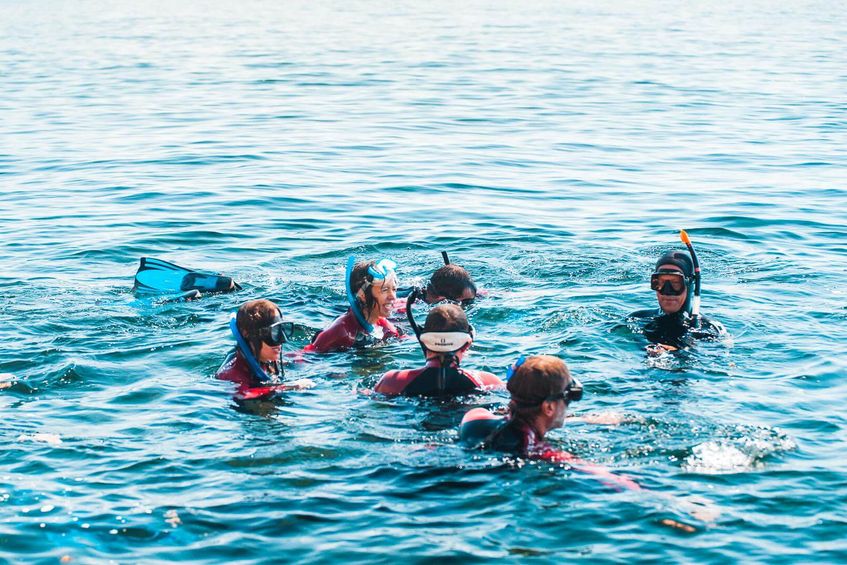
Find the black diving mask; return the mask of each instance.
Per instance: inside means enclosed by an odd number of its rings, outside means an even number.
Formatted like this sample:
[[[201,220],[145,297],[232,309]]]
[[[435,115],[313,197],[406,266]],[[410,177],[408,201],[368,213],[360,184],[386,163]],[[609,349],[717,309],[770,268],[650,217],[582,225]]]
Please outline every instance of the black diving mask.
[[[582,399],[583,395],[583,387],[581,382],[575,377],[571,376],[570,381],[563,391],[555,395],[546,398],[545,401],[552,401],[563,400],[568,404],[573,401],[578,401]]]
[[[687,277],[681,272],[673,270],[661,270],[651,274],[651,289],[658,292],[663,295],[670,296],[678,296],[684,294],[687,290]]]
[[[440,298],[431,304],[445,303],[453,303],[459,305],[464,309],[468,308],[474,302],[476,295],[474,290],[474,297],[466,299],[461,299],[443,295],[438,292],[434,287],[431,282],[427,283],[426,291],[433,295]]]
[[[273,347],[282,345],[288,341],[293,333],[293,322],[286,322],[282,320],[281,314],[272,324],[259,330],[257,334],[265,344]]]

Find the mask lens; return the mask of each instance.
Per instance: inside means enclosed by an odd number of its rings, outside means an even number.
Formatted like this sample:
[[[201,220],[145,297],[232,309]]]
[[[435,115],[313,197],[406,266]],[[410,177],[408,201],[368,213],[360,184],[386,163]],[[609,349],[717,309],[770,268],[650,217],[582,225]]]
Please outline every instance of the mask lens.
[[[558,394],[547,398],[546,400],[551,401],[563,400],[568,403],[581,400],[583,395],[583,386],[579,380],[572,376],[570,381],[566,387],[565,390]]]
[[[686,288],[684,275],[680,273],[653,273],[651,276],[651,289],[660,292],[665,295],[679,295],[684,293]]]
[[[385,279],[394,274],[397,264],[393,261],[389,259],[383,259],[374,265],[368,268],[369,274],[376,280],[380,280]]]
[[[583,395],[583,388],[582,384],[579,380],[572,376],[569,384],[566,391],[566,399],[568,402],[581,400]]]
[[[293,322],[285,322],[281,320],[262,330],[262,340],[267,344],[271,346],[279,346],[286,342],[290,337],[293,332]]]

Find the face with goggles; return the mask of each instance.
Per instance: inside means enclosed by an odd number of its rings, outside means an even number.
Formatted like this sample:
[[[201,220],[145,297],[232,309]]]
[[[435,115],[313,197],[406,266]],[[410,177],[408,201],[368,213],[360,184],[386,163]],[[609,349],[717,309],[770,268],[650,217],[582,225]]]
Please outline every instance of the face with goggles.
[[[684,306],[687,300],[689,283],[684,273],[675,265],[666,264],[660,266],[651,276],[651,289],[656,291],[658,303],[663,312],[667,314],[672,314],[680,311]]]
[[[366,281],[357,293],[357,297],[366,307],[364,313],[370,323],[374,323],[377,319],[387,317],[391,314],[397,295],[397,278],[395,273],[396,263],[388,259],[384,259],[368,267]]]
[[[279,360],[282,346],[290,337],[293,331],[293,323],[283,321],[281,313],[278,312],[277,317],[272,321],[270,325],[262,327],[255,331],[254,335],[260,339],[260,349],[256,354],[257,360],[261,363],[267,363],[274,362]]]

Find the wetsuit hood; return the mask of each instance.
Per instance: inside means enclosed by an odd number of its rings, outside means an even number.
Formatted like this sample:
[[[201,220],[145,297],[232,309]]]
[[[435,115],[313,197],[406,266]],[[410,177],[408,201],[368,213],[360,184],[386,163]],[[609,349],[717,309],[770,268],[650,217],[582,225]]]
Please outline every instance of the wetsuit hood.
[[[656,271],[663,265],[673,265],[681,270],[686,280],[686,285],[687,291],[686,296],[686,300],[680,312],[685,312],[690,314],[692,309],[692,298],[694,290],[694,269],[693,262],[689,254],[683,251],[672,250],[667,252],[660,257],[655,266]]]

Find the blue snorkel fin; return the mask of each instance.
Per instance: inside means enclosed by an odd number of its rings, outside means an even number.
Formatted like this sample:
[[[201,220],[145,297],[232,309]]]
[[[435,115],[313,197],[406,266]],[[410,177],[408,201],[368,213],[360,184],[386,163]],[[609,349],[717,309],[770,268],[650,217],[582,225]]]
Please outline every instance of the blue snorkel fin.
[[[253,354],[237,327],[236,314],[232,313],[229,325],[231,332],[237,343],[237,347],[241,352],[254,375],[262,382],[266,383],[272,380],[261,367],[256,358]]]
[[[352,290],[350,280],[355,264],[355,256],[351,254],[348,258],[346,267],[345,280],[345,285],[348,302],[353,313],[361,327],[368,333],[371,334],[374,328],[372,324],[368,323],[360,309],[358,302],[358,300]]]
[[[181,267],[172,263],[151,257],[142,257],[134,281],[133,290],[138,294],[163,294],[176,295],[182,293],[189,294],[195,291],[208,293],[237,291],[241,290],[241,286],[234,282],[231,277],[206,272],[196,271]]]

